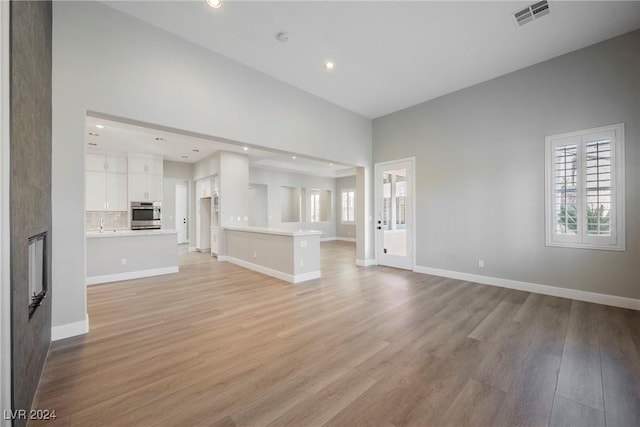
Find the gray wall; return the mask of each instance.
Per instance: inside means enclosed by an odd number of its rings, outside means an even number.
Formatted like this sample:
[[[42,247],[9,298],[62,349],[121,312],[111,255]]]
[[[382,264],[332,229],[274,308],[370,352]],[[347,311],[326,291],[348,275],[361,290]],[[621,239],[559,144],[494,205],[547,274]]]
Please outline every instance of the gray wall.
[[[336,237],[350,239],[355,239],[356,235],[356,228],[355,224],[345,224],[341,223],[342,203],[341,193],[343,189],[353,189],[355,192],[356,186],[356,176],[350,176],[348,177],[336,178],[335,210],[336,226]]]
[[[305,229],[319,230],[323,233],[321,238],[334,238],[336,228],[335,215],[332,215],[331,221],[321,222],[310,222],[310,197],[311,189],[322,189],[331,190],[333,199],[335,199],[335,179],[261,168],[251,167],[249,171],[249,182],[253,184],[267,184],[268,204],[268,226],[290,230]],[[281,186],[301,188],[305,190],[302,211],[303,216],[300,222],[282,222],[282,204],[291,205],[282,199]]]
[[[248,200],[249,212],[249,225],[251,226],[268,227],[268,187],[263,184],[258,184],[250,183],[249,186]]]
[[[128,236],[121,234],[117,236],[87,237],[87,278],[100,276],[113,275],[150,270],[177,267],[178,258],[177,239],[177,234],[159,234]],[[121,265],[121,259],[126,259],[126,265]],[[154,248],[150,252],[149,248]]]
[[[640,30],[619,37],[374,120],[374,161],[379,162],[411,156],[416,156],[417,265],[634,298],[640,298],[640,202],[639,198],[640,178]],[[626,127],[626,252],[545,247],[544,173],[544,136],[623,122]],[[485,259],[485,269],[478,268],[478,259]]]
[[[332,104],[108,7],[98,2],[61,2],[54,2],[53,88],[53,166],[52,181],[54,237],[53,283],[58,285],[53,301],[53,327],[85,321],[86,309],[84,211],[84,118],[87,110],[248,144],[295,152],[314,157],[370,167],[371,157],[371,120]]]
[[[51,123],[52,6],[50,2],[11,2],[11,168],[10,189],[11,207],[11,272],[13,409],[30,409],[49,347],[51,339],[51,295],[54,291],[51,286]],[[49,286],[49,294],[29,320],[28,238],[45,231],[49,232],[47,239],[46,280]],[[26,420],[15,420],[14,426],[26,426]]]

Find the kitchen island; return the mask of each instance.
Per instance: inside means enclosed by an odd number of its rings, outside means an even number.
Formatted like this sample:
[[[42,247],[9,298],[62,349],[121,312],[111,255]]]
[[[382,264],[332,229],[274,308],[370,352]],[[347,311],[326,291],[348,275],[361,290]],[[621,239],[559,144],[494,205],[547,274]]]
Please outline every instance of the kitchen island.
[[[222,261],[226,261],[293,283],[297,283],[321,277],[320,264],[320,240],[321,232],[314,230],[291,230],[252,226],[240,227],[225,226],[224,231],[224,241],[225,251],[224,255],[217,258]]]
[[[122,230],[97,232],[86,232],[86,284],[90,285],[174,273],[178,273],[178,261],[177,230]]]

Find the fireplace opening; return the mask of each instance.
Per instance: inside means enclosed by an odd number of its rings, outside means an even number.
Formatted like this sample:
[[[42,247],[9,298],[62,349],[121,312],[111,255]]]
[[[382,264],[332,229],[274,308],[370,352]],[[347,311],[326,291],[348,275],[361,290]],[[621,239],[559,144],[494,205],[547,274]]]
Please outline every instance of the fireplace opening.
[[[47,293],[47,261],[46,245],[47,231],[29,238],[28,249],[28,263],[29,297],[28,305],[29,313],[29,320],[41,304]]]

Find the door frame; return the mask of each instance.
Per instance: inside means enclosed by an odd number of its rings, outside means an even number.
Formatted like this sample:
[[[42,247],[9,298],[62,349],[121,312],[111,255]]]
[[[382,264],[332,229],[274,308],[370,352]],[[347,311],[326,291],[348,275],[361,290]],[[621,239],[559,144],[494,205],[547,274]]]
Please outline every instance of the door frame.
[[[415,156],[382,162],[378,162],[374,164],[374,223],[375,246],[374,251],[376,265],[380,265],[379,254],[379,250],[381,244],[377,221],[378,221],[379,207],[381,203],[381,193],[382,189],[381,184],[378,178],[381,169],[387,166],[399,163],[409,163],[411,168],[411,172],[407,178],[410,182],[410,190],[408,195],[410,199],[410,204],[409,211],[411,216],[410,227],[407,227],[407,233],[411,238],[411,242],[410,247],[406,248],[410,251],[411,265],[410,270],[415,272],[416,260],[416,205],[415,201],[416,187],[415,185],[416,181],[415,177],[416,173],[415,160]]]
[[[178,191],[178,187],[183,187],[185,192],[184,201],[185,218],[186,220],[185,241],[181,242],[177,244],[186,243],[190,245],[189,232],[190,221],[189,220],[189,188],[188,183],[186,180],[183,182],[176,182],[174,186],[175,207],[174,216],[175,223],[174,224],[177,232],[178,230],[178,221],[179,221],[177,213],[178,199],[177,195]],[[180,233],[178,231],[178,237]]]

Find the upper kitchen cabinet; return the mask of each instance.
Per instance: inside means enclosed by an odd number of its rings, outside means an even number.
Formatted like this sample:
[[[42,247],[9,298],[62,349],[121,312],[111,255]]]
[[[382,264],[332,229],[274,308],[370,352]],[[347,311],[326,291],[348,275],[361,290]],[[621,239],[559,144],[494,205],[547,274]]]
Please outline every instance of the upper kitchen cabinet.
[[[202,179],[196,181],[196,192],[197,198],[204,198],[212,196],[212,186],[211,177]]]
[[[127,158],[120,156],[112,156],[97,154],[86,154],[85,175],[86,177],[85,188],[86,193],[85,198],[87,211],[128,211],[127,194]]]
[[[161,156],[146,154],[130,153],[128,165],[129,178],[128,182],[129,198],[130,201],[162,201],[163,197],[163,160]]]
[[[147,154],[129,153],[129,173],[134,173],[156,175],[163,176],[163,160],[162,156]]]

